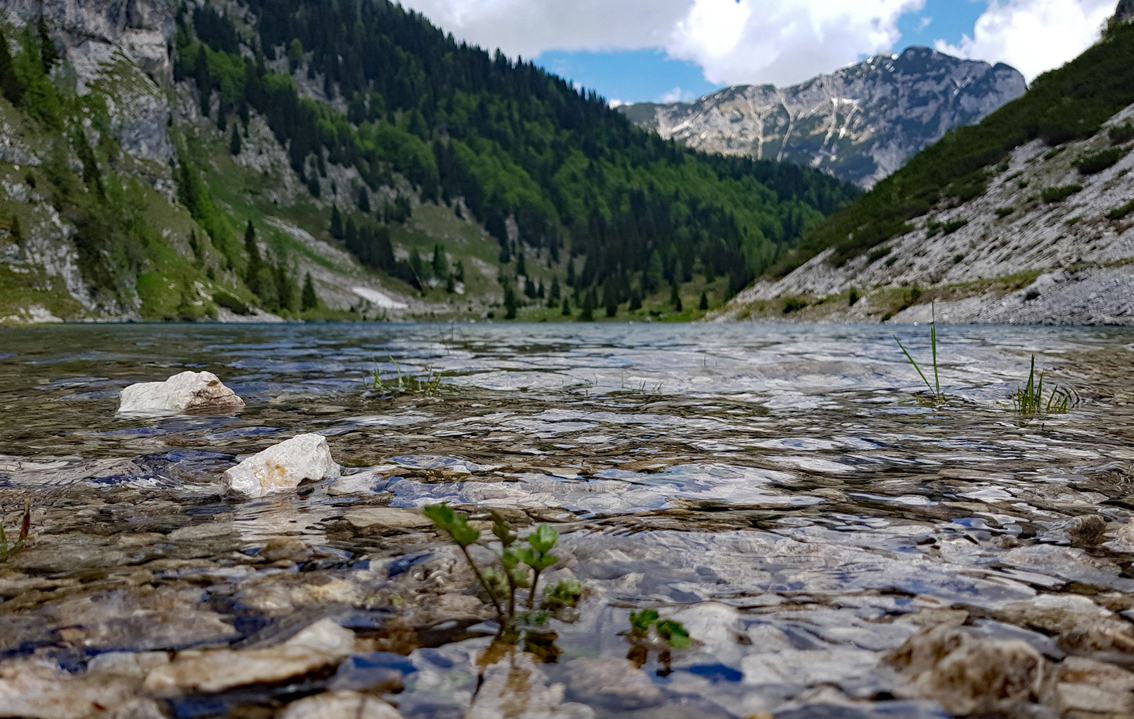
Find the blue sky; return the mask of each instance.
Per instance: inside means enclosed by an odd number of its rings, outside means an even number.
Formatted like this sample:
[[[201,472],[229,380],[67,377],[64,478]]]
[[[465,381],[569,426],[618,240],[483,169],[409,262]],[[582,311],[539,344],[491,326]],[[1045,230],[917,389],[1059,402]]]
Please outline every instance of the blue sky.
[[[669,58],[663,48],[637,50],[605,51],[574,51],[552,50],[541,53],[533,61],[553,73],[596,91],[607,99],[622,102],[661,102],[690,101],[728,85],[706,81],[702,68],[692,61]],[[933,47],[936,40],[943,40],[952,45],[958,45],[964,35],[972,36],[976,22],[987,6],[979,0],[927,0],[922,11],[902,15],[898,22],[901,38],[894,51],[914,45]]]
[[[625,102],[689,100],[726,85],[771,83],[783,87],[884,52],[898,52],[911,45],[925,45],[960,57],[1010,64],[1029,80],[1076,57],[1099,38],[1099,29],[1113,13],[1118,0],[400,0],[452,35],[492,51],[498,48],[511,57],[534,58],[538,64],[611,100]]]

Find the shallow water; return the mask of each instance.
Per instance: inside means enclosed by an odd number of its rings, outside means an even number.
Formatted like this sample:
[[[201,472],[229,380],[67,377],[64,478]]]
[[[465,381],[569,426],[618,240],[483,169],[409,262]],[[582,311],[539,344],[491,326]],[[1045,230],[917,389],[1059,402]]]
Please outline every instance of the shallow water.
[[[935,410],[911,400],[923,386],[884,326],[477,325],[352,325],[320,326],[94,326],[4,330],[0,338],[0,501],[9,535],[19,523],[25,497],[32,501],[32,543],[0,567],[0,658],[13,667],[33,659],[81,677],[107,653],[270,647],[324,616],[356,632],[356,656],[334,670],[233,692],[183,692],[156,705],[168,716],[265,716],[322,688],[365,688],[376,675],[394,682],[383,694],[406,717],[757,716],[942,717],[942,705],[908,688],[887,656],[924,627],[954,623],[981,637],[1022,639],[1057,670],[1073,655],[1133,668],[1134,533],[1121,533],[1134,514],[1133,331],[950,326],[942,330],[940,380],[951,401]],[[587,589],[578,611],[551,620],[557,652],[489,649],[494,626],[458,554],[409,510],[441,502],[464,508],[479,519],[498,509],[519,527],[550,521],[561,531],[560,564],[549,581],[576,577]],[[324,434],[346,475],[335,484],[304,485],[297,495],[250,502],[226,494],[219,475],[239,459],[301,431]],[[149,419],[115,417],[118,392],[129,383],[158,380],[187,369],[213,371],[248,403],[239,416]],[[684,622],[695,643],[660,663],[656,649],[630,662],[629,611],[653,607]],[[1007,398],[1026,374],[1033,352],[1048,381],[1075,391],[1070,413],[1021,424]],[[901,327],[902,342],[928,365],[928,328]],[[1068,705],[1038,695],[1033,703],[1057,714]],[[1063,607],[1036,618],[1034,607]]]

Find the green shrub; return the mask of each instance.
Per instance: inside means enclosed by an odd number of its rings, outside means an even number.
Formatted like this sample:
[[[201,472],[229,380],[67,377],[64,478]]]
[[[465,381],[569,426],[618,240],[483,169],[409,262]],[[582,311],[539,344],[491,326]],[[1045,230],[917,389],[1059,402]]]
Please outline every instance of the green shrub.
[[[1110,148],[1101,151],[1086,155],[1077,160],[1075,164],[1080,174],[1085,175],[1091,175],[1099,173],[1115,165],[1127,153],[1119,148]]]
[[[1042,193],[1042,198],[1045,203],[1051,204],[1061,202],[1073,195],[1079,192],[1083,189],[1081,185],[1074,184],[1065,186],[1044,189]]]
[[[872,250],[868,256],[869,263],[872,263],[888,255],[892,252],[893,247],[884,247]]]
[[[998,218],[1003,218],[1008,216],[1014,214],[1016,208],[1010,207],[1002,207],[995,210],[995,212]]]
[[[783,304],[783,314],[789,314],[805,309],[809,304],[805,301],[796,297],[789,297],[784,299]]]
[[[250,315],[252,312],[248,305],[235,296],[222,290],[214,293],[213,300],[217,306],[223,307],[239,315]]]
[[[1134,139],[1134,124],[1128,122],[1123,125],[1111,127],[1108,131],[1109,138],[1112,145],[1121,145]]]
[[[1117,221],[1123,219],[1132,213],[1134,213],[1134,200],[1132,200],[1106,214],[1106,217],[1111,220]]]

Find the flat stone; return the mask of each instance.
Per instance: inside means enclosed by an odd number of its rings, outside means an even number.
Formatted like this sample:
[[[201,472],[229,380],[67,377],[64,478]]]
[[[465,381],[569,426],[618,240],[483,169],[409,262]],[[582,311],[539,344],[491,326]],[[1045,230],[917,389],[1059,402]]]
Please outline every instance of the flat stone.
[[[136,682],[105,677],[76,677],[49,666],[28,661],[0,666],[0,717],[7,718],[20,717],[26,719],[73,719],[119,708],[134,698]]]
[[[213,373],[186,371],[173,376],[162,382],[132,384],[121,391],[118,413],[161,415],[191,412],[221,412],[236,411],[245,408],[243,400],[227,387]]]
[[[251,497],[262,497],[271,493],[292,490],[305,480],[319,480],[340,477],[340,466],[333,460],[325,437],[315,434],[301,434],[250,457],[226,472],[224,476],[231,489]]]
[[[280,646],[255,650],[221,650],[201,652],[183,652],[169,665],[156,668],[147,675],[144,685],[146,690],[158,696],[171,696],[190,691],[216,693],[236,687],[262,683],[274,683],[305,674],[330,665],[336,665],[352,653],[354,646],[354,633],[329,619],[323,619],[308,627]]]
[[[170,661],[168,653],[162,652],[108,652],[94,657],[87,663],[88,672],[108,674],[139,679],[143,679],[155,668],[168,665]]]
[[[873,673],[879,660],[876,654],[869,651],[850,648],[807,650],[792,649],[773,653],[755,654],[745,657],[741,663],[745,685],[773,685],[812,686],[822,684],[832,684],[840,686],[860,681]]]
[[[981,639],[962,629],[951,625],[942,625],[914,635],[889,657],[891,664],[910,681],[901,691],[938,701],[949,714],[966,715],[982,712],[996,713],[1008,711],[1018,705],[1039,700],[1045,679],[1046,665],[1044,657],[1032,646],[1021,640]]]
[[[340,719],[347,717],[354,719],[402,719],[402,715],[390,705],[376,698],[349,691],[334,691],[307,697],[291,704],[279,715],[281,719]]]
[[[1127,692],[1116,692],[1104,690],[1090,685],[1061,683],[1056,686],[1056,697],[1059,709],[1064,712],[1075,711],[1121,716],[1130,716],[1134,711],[1134,696]]]
[[[383,507],[361,507],[347,512],[344,517],[349,523],[358,528],[363,529],[374,527],[386,527],[400,529],[422,528],[432,526],[432,522],[420,512],[414,510]]]

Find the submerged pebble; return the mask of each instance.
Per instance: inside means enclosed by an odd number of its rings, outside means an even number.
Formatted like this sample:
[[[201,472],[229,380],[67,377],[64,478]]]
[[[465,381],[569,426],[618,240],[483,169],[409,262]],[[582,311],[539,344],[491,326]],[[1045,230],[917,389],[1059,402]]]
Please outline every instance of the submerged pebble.
[[[224,412],[244,409],[245,403],[233,391],[222,383],[217,376],[207,371],[199,372],[188,371],[174,375],[162,382],[142,383],[131,385],[122,390],[118,412],[125,414],[170,414],[192,412]]]

